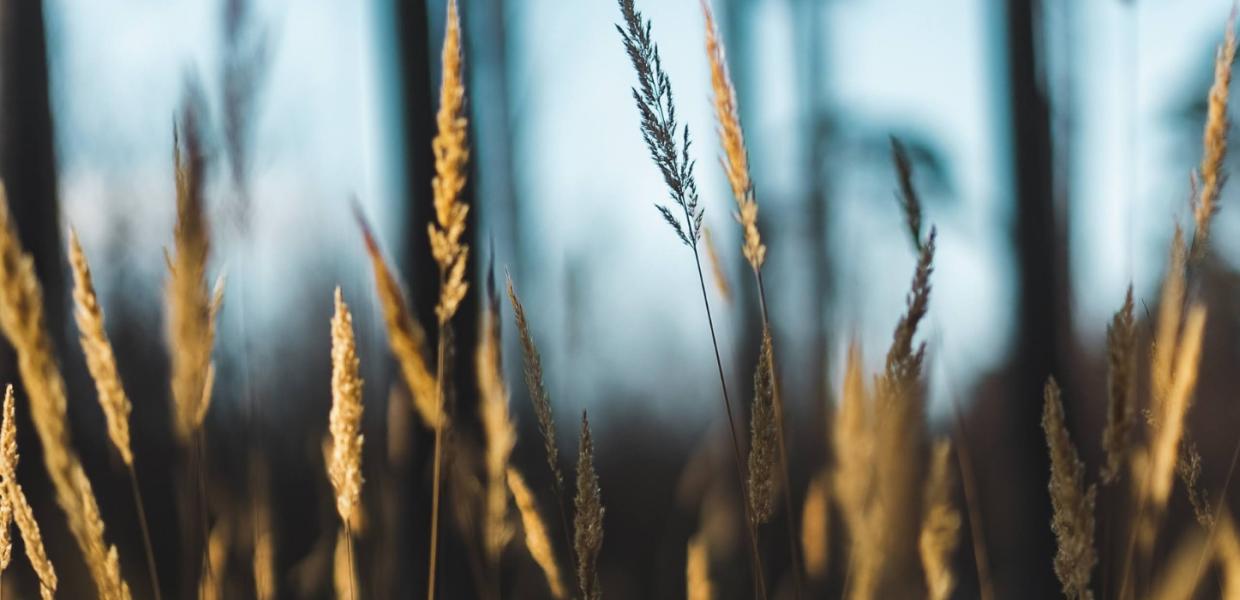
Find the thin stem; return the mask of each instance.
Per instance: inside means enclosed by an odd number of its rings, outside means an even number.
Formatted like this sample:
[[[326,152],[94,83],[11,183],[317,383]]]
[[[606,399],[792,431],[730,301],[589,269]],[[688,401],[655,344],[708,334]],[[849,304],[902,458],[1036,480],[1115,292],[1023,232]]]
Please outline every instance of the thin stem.
[[[747,535],[750,547],[755,589],[759,598],[767,598],[760,554],[758,550],[756,528],[752,515],[746,483],[733,415],[720,353],[712,315],[706,290],[699,252],[695,241],[692,246],[698,275],[701,293],[709,326],[730,433],[731,442],[747,527]],[[693,223],[689,220],[686,208],[687,223]]]
[[[956,452],[965,503],[968,514],[975,564],[979,580],[979,592],[981,600],[994,600],[995,596],[982,527],[982,518],[979,509],[976,486],[976,481],[972,468],[972,463],[967,446],[967,439],[962,418],[954,394],[950,398],[953,414],[953,425],[957,441]]]
[[[147,562],[153,593],[155,600],[160,600],[162,596],[147,519],[142,498],[137,480],[135,468],[131,463],[127,467],[133,497],[143,539]]]
[[[574,546],[572,541],[562,487],[560,483],[555,476],[554,470],[552,473],[552,484],[557,500],[557,504],[559,511],[565,545],[565,551],[573,568],[570,571],[575,584],[577,583],[576,564],[576,557],[573,551]]]
[[[1207,557],[1209,548],[1211,548],[1218,525],[1219,519],[1221,519],[1229,486],[1237,465],[1238,460],[1240,460],[1240,440],[1238,440],[1233,452],[1229,468],[1222,488],[1213,519],[1213,521],[1209,529],[1206,541],[1201,552],[1196,569],[1197,576],[1193,580],[1199,579],[1201,570]]]
[[[446,345],[445,322],[440,318],[437,351],[437,369],[436,394],[438,401],[440,419],[435,428],[435,434],[433,464],[432,511],[429,553],[427,600],[434,600],[435,596],[436,567],[437,563],[438,531],[442,459],[443,430],[446,425],[444,421],[444,389],[443,382],[445,366]]]
[[[771,354],[771,382],[775,406],[779,454],[783,479],[783,494],[786,516],[788,546],[792,565],[794,599],[800,600],[802,587],[801,567],[796,545],[796,526],[791,495],[791,484],[785,434],[784,410],[778,375],[775,368],[774,348],[772,343]],[[771,329],[768,313],[764,284],[761,270],[755,267],[753,270],[757,285],[763,327],[769,333]]]
[[[209,532],[209,523],[205,474],[205,430],[201,426],[196,432],[194,444],[195,464],[195,469],[198,487],[198,509],[200,520],[200,524],[203,559],[208,579],[214,579],[208,548]]]
[[[348,519],[344,519],[345,537],[345,541],[348,561],[349,577],[350,600],[354,600],[356,597],[355,567],[353,553],[353,543],[351,525]]]

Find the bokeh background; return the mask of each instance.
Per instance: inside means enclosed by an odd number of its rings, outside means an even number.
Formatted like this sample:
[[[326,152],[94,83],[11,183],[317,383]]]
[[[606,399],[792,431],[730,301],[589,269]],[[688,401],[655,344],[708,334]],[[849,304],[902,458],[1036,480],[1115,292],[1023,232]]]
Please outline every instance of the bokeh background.
[[[746,129],[768,255],[766,275],[792,438],[793,486],[798,498],[813,471],[828,462],[826,427],[847,343],[857,340],[876,369],[903,304],[914,261],[900,219],[887,141],[894,134],[912,148],[927,215],[940,234],[927,326],[930,429],[971,448],[988,554],[1001,597],[1043,598],[1054,592],[1045,449],[1039,426],[1042,380],[1052,373],[1065,385],[1070,420],[1087,463],[1096,467],[1105,394],[1102,346],[1107,321],[1132,282],[1140,311],[1156,297],[1174,220],[1187,216],[1188,176],[1198,159],[1206,90],[1231,3],[1227,0],[715,0]],[[209,194],[215,244],[211,270],[229,275],[217,352],[221,376],[208,420],[212,488],[219,513],[255,494],[254,463],[268,473],[283,597],[322,597],[331,589],[318,555],[335,534],[319,445],[327,424],[330,290],[340,284],[354,308],[367,384],[368,479],[397,488],[400,508],[364,535],[360,556],[395,565],[363,575],[371,597],[412,597],[422,589],[428,433],[387,403],[401,401],[351,204],[355,198],[376,228],[426,323],[436,295],[424,228],[430,214],[430,147],[445,6],[439,1],[225,0],[5,0],[0,3],[0,166],[25,242],[36,256],[71,393],[75,433],[128,572],[141,573],[142,557],[124,475],[110,450],[70,322],[63,246],[68,225],[77,228],[93,267],[134,410],[135,449],[168,593],[189,576],[179,560],[162,291],[174,212],[172,141],[174,116],[187,97],[203,108],[211,170]],[[488,256],[514,279],[540,345],[566,456],[574,455],[577,417],[590,410],[608,518],[602,580],[610,598],[673,598],[683,593],[684,540],[720,510],[734,510],[711,348],[690,257],[651,207],[665,192],[641,142],[629,89],[635,79],[613,26],[620,14],[611,0],[462,0],[473,159],[470,187],[475,290],[481,292]],[[681,118],[692,130],[706,217],[732,287],[729,298],[712,288],[731,387],[746,390],[758,344],[757,308],[717,153],[701,9],[695,0],[643,2],[675,89]],[[1220,492],[1237,421],[1226,376],[1236,357],[1240,214],[1225,190],[1210,265],[1211,323],[1202,386],[1190,427],[1203,450],[1206,488]],[[77,559],[50,496],[27,421],[21,471],[66,573]],[[520,430],[517,460],[536,482],[546,483],[516,346],[509,335],[505,359]],[[977,596],[971,543],[959,555],[960,597]],[[448,558],[450,597],[471,597],[467,567]],[[744,597],[743,554],[734,555],[725,595]],[[411,442],[407,463],[385,462],[394,430]],[[479,295],[471,292],[458,339],[473,340]],[[460,351],[457,378],[463,403],[472,393],[468,351]],[[767,537],[774,565],[786,560],[780,525]],[[65,598],[88,585],[68,576]],[[513,590],[532,589],[514,574]],[[244,572],[244,547],[232,559]]]

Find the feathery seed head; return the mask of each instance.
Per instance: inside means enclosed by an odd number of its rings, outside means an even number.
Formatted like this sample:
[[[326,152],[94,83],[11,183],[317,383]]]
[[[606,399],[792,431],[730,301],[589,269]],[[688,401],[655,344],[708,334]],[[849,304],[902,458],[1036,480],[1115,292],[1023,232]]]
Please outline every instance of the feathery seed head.
[[[512,531],[507,521],[507,491],[505,481],[510,454],[515,442],[515,431],[509,413],[508,394],[504,384],[500,358],[500,342],[498,334],[498,314],[493,308],[484,312],[483,332],[476,356],[480,398],[480,417],[486,441],[485,464],[487,475],[485,523],[485,547],[489,558],[493,561],[497,560],[501,551],[511,537]]]
[[[75,230],[71,228],[69,232],[69,256],[73,274],[74,286],[75,317],[80,334],[80,341],[89,371],[96,386],[97,395],[105,417],[109,437],[126,465],[133,465],[133,457],[130,445],[129,418],[131,411],[131,404],[121,382],[111,344],[106,332],[102,310],[99,305],[93,282],[91,271]]]
[[[536,499],[517,470],[511,466],[507,468],[507,482],[522,520],[526,546],[531,556],[542,570],[547,580],[549,590],[554,598],[561,599],[566,596],[559,568],[546,526],[538,511]]]
[[[1094,545],[1094,508],[1096,491],[1095,486],[1084,487],[1085,469],[1070,438],[1065,420],[1059,387],[1051,377],[1045,386],[1045,399],[1042,423],[1050,451],[1051,467],[1049,488],[1053,509],[1051,527],[1058,541],[1058,549],[1054,562],[1055,571],[1061,583],[1064,594],[1069,598],[1077,600],[1091,600],[1093,596],[1089,584],[1092,570],[1097,562],[1097,554]]]
[[[435,160],[435,174],[432,184],[436,220],[427,226],[432,255],[439,267],[441,288],[439,301],[436,310],[440,323],[447,323],[456,312],[468,288],[465,270],[469,248],[460,242],[466,227],[469,206],[459,200],[465,184],[469,153],[467,137],[467,121],[463,112],[465,93],[462,65],[462,52],[460,18],[456,0],[448,0],[447,20],[441,58],[442,66],[442,79],[440,91],[440,104],[436,119],[438,131],[431,144]]]
[[[1194,208],[1194,217],[1196,228],[1193,246],[1195,257],[1199,257],[1208,240],[1210,223],[1218,209],[1217,202],[1226,177],[1223,166],[1227,148],[1227,140],[1229,127],[1228,106],[1231,71],[1236,52],[1235,15],[1234,9],[1227,22],[1224,40],[1216,52],[1214,80],[1209,92],[1206,123],[1203,135],[1203,155],[1200,170],[1200,185]]]
[[[598,479],[593,466],[593,445],[586,413],[583,411],[577,474],[577,494],[575,500],[574,535],[574,546],[577,557],[578,579],[581,600],[597,600],[602,597],[598,579],[597,566],[598,555],[603,541],[603,521],[604,513]]]
[[[1196,386],[1206,315],[1205,306],[1195,305],[1189,309],[1182,334],[1175,346],[1175,358],[1167,394],[1153,424],[1154,429],[1151,439],[1151,457],[1149,494],[1156,511],[1160,511],[1166,506],[1173,485],[1179,450],[1184,432],[1184,421]]]
[[[755,399],[752,404],[750,453],[748,459],[748,498],[751,505],[750,513],[756,524],[766,523],[773,516],[778,482],[775,471],[778,448],[778,439],[773,392],[773,372],[770,330],[764,330],[758,363],[754,376]]]
[[[343,522],[348,522],[359,502],[363,480],[361,469],[363,437],[360,432],[363,409],[362,398],[363,382],[359,375],[359,360],[357,356],[351,313],[343,298],[341,290],[338,286],[335,291],[335,313],[331,321],[332,355],[332,404],[329,419],[329,426],[332,439],[332,450],[329,471],[330,480],[336,493],[336,508]]]
[[[528,389],[541,436],[544,444],[545,457],[557,488],[562,485],[563,477],[559,466],[555,427],[549,396],[544,383],[540,354],[532,336],[524,308],[516,292],[511,277],[507,277],[507,291],[514,316],[522,349],[525,381]]]
[[[368,225],[355,204],[355,214],[362,232],[375,280],[376,291],[380,301],[391,351],[396,358],[406,385],[413,399],[414,407],[425,424],[432,429],[446,425],[446,416],[437,390],[436,379],[428,365],[425,352],[425,332],[408,307],[400,283],[386,261]]]

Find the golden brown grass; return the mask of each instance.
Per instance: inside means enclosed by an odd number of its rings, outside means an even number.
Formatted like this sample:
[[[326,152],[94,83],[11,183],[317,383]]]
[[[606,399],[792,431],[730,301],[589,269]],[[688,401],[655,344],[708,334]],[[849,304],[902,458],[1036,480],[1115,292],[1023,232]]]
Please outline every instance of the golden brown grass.
[[[507,470],[507,483],[521,517],[526,547],[531,556],[541,569],[547,581],[549,591],[553,598],[560,599],[565,598],[565,590],[560,571],[545,523],[538,511],[536,499],[517,470],[510,466]]]
[[[336,493],[336,507],[342,521],[347,525],[359,503],[363,479],[361,467],[363,439],[360,429],[363,410],[362,399],[363,383],[359,375],[359,360],[357,356],[351,314],[338,286],[335,292],[335,313],[331,321],[332,359],[332,403],[329,419],[329,427],[332,439],[331,459],[328,467],[329,477]]]
[[[880,507],[876,501],[874,463],[876,444],[873,404],[862,373],[860,350],[855,344],[849,349],[840,404],[834,420],[834,428],[831,440],[836,460],[832,483],[833,492],[849,536],[849,597],[856,599],[873,598],[882,564]]]
[[[67,404],[64,381],[52,353],[52,345],[45,327],[41,287],[34,273],[33,259],[21,248],[2,185],[0,187],[0,327],[17,352],[19,372],[30,400],[31,416],[43,447],[45,465],[54,486],[58,503],[68,518],[70,529],[85,559],[100,596],[106,599],[128,598],[128,589],[109,556],[110,550],[103,537],[103,528],[93,492],[70,441],[66,414]]]
[[[484,546],[488,559],[494,563],[513,534],[507,520],[507,502],[508,492],[506,482],[509,457],[515,442],[516,433],[510,418],[508,393],[504,384],[500,356],[498,312],[494,306],[484,312],[481,340],[476,355],[476,362],[480,395],[479,413],[485,440],[485,452],[486,492],[484,526]]]
[[[765,523],[771,519],[775,511],[775,498],[778,482],[776,467],[778,439],[773,397],[771,339],[769,331],[764,331],[757,367],[754,377],[754,399],[751,405],[751,441],[748,462],[748,495],[751,507],[749,513],[756,523]]]
[[[23,541],[26,555],[39,580],[41,593],[44,598],[51,598],[57,588],[58,582],[54,568],[46,553],[41,532],[21,486],[17,481],[16,474],[18,459],[16,421],[13,387],[9,384],[6,388],[3,409],[3,419],[0,423],[0,490],[5,501],[12,508],[12,518],[16,524]]]
[[[80,333],[80,341],[89,371],[95,383],[99,401],[104,413],[108,434],[114,446],[127,466],[133,465],[133,455],[130,445],[129,418],[132,408],[119,376],[115,357],[104,326],[104,319],[94,287],[91,271],[75,230],[69,229],[69,256],[74,282],[75,319]]]
[[[1085,469],[1070,438],[1065,419],[1059,387],[1052,377],[1046,384],[1042,424],[1050,451],[1051,467],[1049,488],[1053,509],[1052,529],[1056,536],[1058,547],[1054,562],[1055,571],[1062,585],[1063,592],[1069,599],[1088,600],[1094,598],[1090,586],[1091,573],[1097,562],[1097,552],[1094,546],[1094,512],[1096,489],[1092,484],[1086,487],[1084,483]]]

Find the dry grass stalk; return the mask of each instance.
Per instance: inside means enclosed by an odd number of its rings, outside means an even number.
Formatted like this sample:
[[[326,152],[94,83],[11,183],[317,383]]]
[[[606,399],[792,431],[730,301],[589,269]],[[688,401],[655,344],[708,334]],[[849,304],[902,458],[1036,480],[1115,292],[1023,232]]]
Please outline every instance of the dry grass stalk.
[[[1091,573],[1097,562],[1097,553],[1094,546],[1094,510],[1096,491],[1095,485],[1084,486],[1085,469],[1070,438],[1065,419],[1059,387],[1051,377],[1045,386],[1045,399],[1042,423],[1050,450],[1051,466],[1049,488],[1053,509],[1051,527],[1057,539],[1058,547],[1054,562],[1055,571],[1061,583],[1064,594],[1070,599],[1085,600],[1094,598],[1090,586]]]
[[[1151,409],[1155,418],[1159,418],[1171,389],[1174,369],[1174,363],[1187,287],[1186,278],[1186,250],[1182,229],[1176,225],[1171,247],[1170,257],[1162,288],[1151,361],[1151,392],[1153,401]]]
[[[1198,567],[1199,559],[1203,552],[1208,554],[1211,550],[1200,532],[1190,532],[1176,547],[1170,556],[1163,560],[1160,576],[1146,597],[1161,600],[1191,600],[1198,597],[1197,592],[1204,570]],[[1233,596],[1220,596],[1228,599]]]
[[[1173,370],[1166,396],[1156,417],[1151,442],[1151,457],[1149,494],[1155,508],[1159,513],[1165,507],[1172,489],[1178,457],[1178,452],[1183,435],[1185,418],[1196,384],[1207,310],[1202,306],[1198,305],[1191,308],[1186,318],[1183,332],[1177,344]]]
[[[1176,473],[1184,484],[1195,518],[1200,525],[1208,530],[1214,527],[1215,517],[1209,505],[1209,495],[1200,479],[1202,472],[1202,458],[1195,442],[1190,441],[1187,430],[1181,440],[1176,469]]]
[[[455,313],[468,288],[465,276],[469,247],[460,242],[465,229],[469,206],[460,201],[460,194],[465,185],[469,151],[467,143],[467,121],[464,115],[465,92],[462,65],[461,28],[456,0],[448,0],[447,22],[442,51],[442,80],[440,90],[440,104],[436,119],[438,131],[432,143],[435,160],[435,176],[432,183],[436,221],[428,226],[432,255],[440,269],[440,298],[436,310],[440,323],[447,323]]]
[[[602,597],[597,570],[597,562],[603,539],[603,528],[604,508],[601,501],[601,492],[598,479],[593,466],[593,445],[587,415],[583,412],[577,471],[577,494],[575,500],[575,513],[574,524],[575,534],[574,547],[577,558],[578,580],[581,600],[597,600]]]
[[[219,304],[219,286],[214,297],[206,283],[206,270],[210,247],[204,195],[204,162],[194,111],[187,109],[184,113],[184,139],[174,142],[174,160],[176,180],[176,221],[174,231],[174,251],[168,258],[169,277],[165,291],[168,308],[167,341],[171,356],[172,386],[176,434],[181,443],[188,444],[201,426],[211,399],[206,392],[211,383],[213,366],[211,357],[215,333],[215,317]]]
[[[359,365],[354,337],[352,316],[338,286],[335,291],[335,313],[331,321],[332,357],[332,404],[329,419],[329,427],[332,439],[332,450],[328,473],[336,495],[336,509],[346,526],[358,505],[363,481],[361,468],[363,437],[360,430],[363,411],[362,398],[363,383],[358,373]]]
[[[513,534],[507,519],[507,498],[508,494],[506,482],[509,458],[515,442],[516,433],[510,418],[508,393],[504,384],[501,364],[498,313],[494,305],[484,313],[482,328],[483,333],[476,354],[476,362],[480,395],[479,411],[486,444],[484,463],[487,476],[484,533],[484,546],[488,558],[494,563]]]
[[[881,535],[881,518],[875,498],[875,483],[874,460],[876,446],[874,406],[862,376],[860,350],[854,343],[849,350],[840,405],[834,421],[834,431],[831,437],[836,463],[832,484],[834,495],[849,534],[850,561],[850,588],[847,592],[850,598],[861,600],[873,598],[882,566]]]
[[[823,472],[811,481],[807,490],[802,512],[801,529],[801,540],[806,572],[812,579],[821,580],[826,576],[829,553],[829,533],[830,519],[829,510],[830,482],[828,474]]]
[[[754,375],[754,399],[751,405],[751,443],[748,461],[748,487],[751,518],[758,524],[769,522],[774,513],[778,482],[776,467],[778,447],[773,389],[773,370],[770,331],[764,330],[757,368]]]
[[[16,471],[19,457],[17,447],[15,405],[12,385],[7,385],[3,407],[3,419],[0,423],[0,495],[12,511],[11,515],[23,540],[26,554],[39,580],[42,595],[49,599],[56,589],[58,584],[57,576],[50,560],[47,556],[39,527],[34,517],[33,512],[16,477]]]
[[[524,375],[541,436],[543,440],[546,462],[553,478],[553,484],[559,497],[563,479],[560,467],[555,425],[549,395],[545,386],[540,353],[534,341],[523,306],[509,277],[507,281],[507,292],[513,312],[523,353]]]
[[[933,600],[948,600],[955,586],[955,578],[952,568],[952,556],[958,544],[961,521],[960,512],[952,505],[952,488],[954,484],[951,469],[951,444],[945,440],[934,444],[924,497],[924,514],[919,539],[919,547],[929,598]]]
[[[108,546],[103,538],[103,524],[96,519],[98,514],[95,497],[71,443],[67,420],[67,403],[64,381],[52,353],[52,344],[45,328],[41,287],[35,275],[33,258],[21,248],[2,185],[0,188],[0,327],[17,353],[19,372],[30,398],[31,416],[43,447],[44,463],[56,492],[57,501],[66,515],[72,533],[83,554],[101,598],[128,598],[128,590],[119,574],[111,566]]]
[[[11,561],[12,553],[12,540],[13,508],[3,491],[3,486],[0,484],[0,573],[7,569]],[[4,477],[1,473],[0,477]]]
[[[704,225],[703,232],[704,234],[703,239],[707,252],[708,261],[710,264],[714,281],[718,292],[725,302],[731,302],[732,296],[732,290],[723,260],[714,241],[710,227]]]
[[[74,285],[75,318],[80,332],[80,341],[90,373],[95,383],[98,396],[105,418],[109,436],[125,464],[130,467],[134,462],[130,444],[129,419],[132,407],[120,379],[114,354],[104,326],[104,317],[98,301],[92,278],[91,271],[75,230],[69,229],[69,258],[73,273]]]
[[[1200,182],[1199,193],[1195,201],[1194,216],[1196,227],[1193,244],[1194,255],[1199,256],[1208,240],[1210,223],[1218,210],[1217,202],[1226,177],[1224,170],[1228,133],[1230,126],[1228,115],[1228,105],[1231,71],[1236,52],[1235,17],[1234,11],[1228,21],[1223,43],[1217,49],[1215,61],[1214,79],[1208,97],[1206,122],[1203,137],[1203,155],[1200,170]]]
[[[446,417],[437,397],[436,378],[428,365],[425,352],[426,336],[423,328],[409,309],[400,283],[386,261],[370,229],[359,214],[357,218],[363,234],[375,279],[376,290],[384,317],[390,348],[398,363],[401,373],[413,399],[414,407],[427,427],[435,429],[445,424]]]
[[[252,566],[255,588],[255,595],[258,600],[272,600],[277,597],[277,579],[275,571],[275,537],[270,525],[271,521],[266,498],[264,494],[262,507],[256,511],[258,533],[254,540],[254,547],[252,559]]]
[[[687,546],[686,573],[686,600],[713,600],[715,596],[714,588],[710,574],[710,561],[709,548],[702,535],[698,534],[689,539]]]
[[[1103,434],[1103,446],[1107,458],[1100,476],[1104,484],[1114,483],[1121,474],[1131,441],[1131,433],[1135,423],[1136,411],[1134,392],[1134,380],[1136,369],[1136,334],[1132,286],[1130,284],[1122,308],[1116,312],[1107,330],[1108,370],[1108,393],[1107,421]]]
[[[742,248],[744,256],[754,270],[759,271],[764,263],[766,250],[757,225],[758,209],[750,176],[747,152],[739,116],[738,102],[727,65],[725,48],[721,38],[708,0],[701,0],[706,30],[706,50],[710,64],[713,102],[719,135],[724,154],[722,162],[737,206],[736,218],[741,225],[744,233]]]
[[[357,579],[356,567],[353,563],[351,556],[351,548],[352,540],[342,527],[337,535],[333,553],[332,570],[332,580],[336,598],[342,600],[356,598],[353,588],[353,582]]]
[[[565,590],[560,571],[546,526],[538,511],[536,499],[517,470],[510,466],[507,470],[507,483],[521,517],[526,547],[532,557],[544,573],[552,598],[561,599],[565,597]]]
[[[1240,537],[1237,533],[1233,519],[1228,515],[1224,514],[1217,524],[1214,551],[1221,570],[1222,590],[1222,598],[1240,598]]]
[[[912,162],[904,145],[896,137],[891,137],[892,158],[896,170],[899,187],[898,199],[905,214],[905,223],[914,246],[919,248],[922,244],[921,237],[922,212],[920,198],[916,188],[912,182],[913,175]]]

